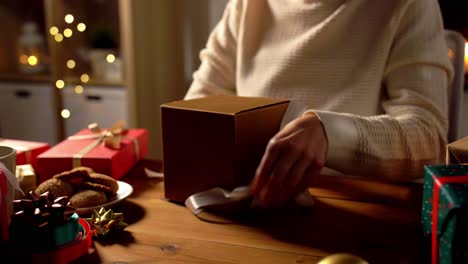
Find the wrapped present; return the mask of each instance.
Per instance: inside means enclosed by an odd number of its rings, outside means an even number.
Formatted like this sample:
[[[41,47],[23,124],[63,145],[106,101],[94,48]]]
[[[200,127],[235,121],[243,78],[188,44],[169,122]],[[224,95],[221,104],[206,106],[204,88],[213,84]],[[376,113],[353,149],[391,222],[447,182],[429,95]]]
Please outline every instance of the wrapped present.
[[[123,129],[121,122],[108,130],[102,130],[94,124],[90,125],[88,129],[82,130],[38,156],[38,184],[50,178],[54,175],[71,169],[75,167],[84,166],[92,168],[95,172],[105,174],[119,180],[122,177],[135,165],[137,161],[145,157],[148,151],[148,133],[146,129]]]
[[[29,191],[27,199],[14,200],[15,213],[12,217],[12,222],[9,229],[11,234],[10,241],[12,248],[16,251],[15,257],[19,263],[51,263],[56,264],[69,263],[87,253],[92,243],[92,236],[89,224],[84,219],[80,219],[75,211],[75,208],[69,206],[68,197],[62,197],[54,199],[47,192],[39,196]]]
[[[449,164],[459,164],[468,163],[468,137],[465,137],[465,138],[458,140],[447,145],[446,158],[446,163]]]
[[[9,222],[8,211],[12,211],[7,208],[9,203],[7,203],[7,180],[5,175],[2,171],[2,173],[0,173],[0,241],[4,241],[8,240],[8,228]],[[10,208],[12,206],[10,205],[9,205]]]
[[[279,131],[283,116],[288,107],[289,101],[282,99],[254,97],[222,96],[210,96],[203,98],[171,102],[161,105],[161,110],[165,191],[165,197],[172,201],[183,202],[191,195],[218,187],[229,190],[249,184],[254,176],[269,140]]]
[[[423,196],[422,219],[422,223],[425,240],[426,253],[430,253],[431,264],[468,263],[468,166],[460,165],[434,165],[432,166],[425,166],[424,191]]]
[[[50,145],[48,143],[42,142],[24,141],[20,140],[6,139],[0,139],[0,146],[8,146],[16,149],[16,165],[31,164],[37,171],[37,156],[49,149],[50,149]]]
[[[31,191],[35,190],[37,186],[36,183],[36,176],[35,172],[33,168],[30,164],[26,164],[24,165],[17,165],[16,168],[16,177],[22,190],[24,193],[28,193]],[[15,194],[15,199],[19,199],[23,198],[24,195],[18,191]]]
[[[34,192],[29,192],[27,199],[14,200],[15,213],[12,216],[12,221],[9,229],[12,235],[9,241],[16,247],[24,247],[33,252],[40,252],[49,251],[66,244],[75,240],[79,232],[78,216],[75,212],[75,208],[69,206],[68,198],[64,196],[52,200],[51,195],[47,192],[39,196],[34,194]]]

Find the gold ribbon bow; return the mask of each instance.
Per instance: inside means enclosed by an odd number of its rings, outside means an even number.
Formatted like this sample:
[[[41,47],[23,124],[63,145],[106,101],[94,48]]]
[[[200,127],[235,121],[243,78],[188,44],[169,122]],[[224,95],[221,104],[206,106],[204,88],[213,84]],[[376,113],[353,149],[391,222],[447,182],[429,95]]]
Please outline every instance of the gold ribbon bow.
[[[103,142],[105,147],[112,149],[120,149],[121,139],[126,139],[131,140],[134,146],[137,160],[139,159],[139,148],[137,140],[138,139],[125,137],[124,134],[128,131],[124,127],[125,123],[122,119],[113,125],[110,129],[106,130],[102,130],[97,123],[93,123],[88,125],[88,129],[92,131],[94,134],[86,135],[82,135],[72,136],[68,137],[68,140],[76,140],[97,139],[91,143],[74,155],[73,156],[73,168],[81,166],[81,159],[90,151],[96,147]]]

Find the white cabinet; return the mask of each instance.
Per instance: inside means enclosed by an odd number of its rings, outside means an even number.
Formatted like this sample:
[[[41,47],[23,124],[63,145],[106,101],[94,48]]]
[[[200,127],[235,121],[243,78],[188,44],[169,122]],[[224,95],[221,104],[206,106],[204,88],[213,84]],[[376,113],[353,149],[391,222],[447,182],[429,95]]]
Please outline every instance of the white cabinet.
[[[127,120],[127,89],[124,87],[100,87],[86,86],[84,90],[83,94],[75,94],[72,87],[66,87],[63,91],[63,106],[70,111],[70,117],[65,120],[65,136],[69,136],[84,128],[86,128],[89,123],[97,122],[103,128],[109,127],[117,121],[122,120]]]
[[[0,82],[0,137],[14,139],[47,142],[51,144],[57,143],[58,139],[56,123],[54,95],[53,87],[48,83],[33,83],[11,82]]]

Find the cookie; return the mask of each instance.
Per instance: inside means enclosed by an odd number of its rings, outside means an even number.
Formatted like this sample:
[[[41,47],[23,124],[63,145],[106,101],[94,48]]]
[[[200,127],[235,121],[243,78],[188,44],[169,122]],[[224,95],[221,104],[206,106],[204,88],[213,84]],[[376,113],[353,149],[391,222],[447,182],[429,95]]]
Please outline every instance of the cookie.
[[[82,190],[82,191],[75,193],[70,199],[70,205],[76,208],[82,208],[95,206],[103,204],[107,202],[107,198],[104,192],[93,190]]]
[[[92,168],[83,166],[78,166],[80,167],[76,167],[71,170],[71,171],[80,170],[84,170],[88,171],[88,174],[94,173],[94,170]]]
[[[98,183],[88,182],[83,182],[81,186],[82,186],[83,189],[88,189],[93,190],[100,191],[111,194],[114,194],[112,188],[109,187]]]
[[[82,185],[83,187],[92,189],[97,190],[103,191],[107,193],[114,194],[118,191],[119,186],[117,181],[111,177],[103,174],[97,173],[91,173],[89,176],[89,180],[84,182]]]
[[[52,178],[50,179],[45,181],[40,184],[35,190],[35,194],[39,195],[44,193],[48,191],[52,199],[55,199],[59,197],[64,196],[71,197],[73,194],[73,186],[69,183],[65,181],[56,178]]]
[[[67,182],[73,185],[74,186],[79,186],[85,181],[90,178],[89,177],[89,172],[90,168],[80,167],[79,167],[72,169],[73,170],[63,172],[52,177],[54,178],[62,180]]]

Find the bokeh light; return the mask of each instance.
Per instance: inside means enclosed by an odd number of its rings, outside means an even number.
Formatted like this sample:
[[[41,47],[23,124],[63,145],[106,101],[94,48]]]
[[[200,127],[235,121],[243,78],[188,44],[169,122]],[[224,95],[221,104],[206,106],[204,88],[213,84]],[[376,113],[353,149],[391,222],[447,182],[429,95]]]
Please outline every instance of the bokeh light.
[[[54,37],[55,41],[58,42],[62,42],[63,40],[63,35],[61,33],[57,33]]]
[[[73,15],[69,14],[67,14],[64,19],[66,23],[70,24],[73,23],[74,19]]]
[[[465,42],[465,72],[468,73],[468,42]]]
[[[63,33],[64,36],[68,38],[72,36],[73,35],[73,31],[71,29],[67,28],[66,28]]]
[[[77,94],[82,94],[84,89],[82,85],[76,85],[74,89],[74,92]]]
[[[83,83],[87,83],[89,80],[90,79],[88,74],[82,74],[80,77],[81,82]]]
[[[65,82],[64,81],[59,79],[60,80],[57,80],[55,84],[58,89],[63,89],[65,85]]]
[[[53,36],[54,36],[59,33],[59,29],[55,26],[52,26],[49,30],[50,34]]]
[[[38,58],[36,56],[32,55],[33,56],[29,56],[28,59],[28,64],[32,66],[33,66],[37,65],[38,61]]]
[[[62,118],[67,119],[71,116],[71,114],[69,110],[67,109],[63,109],[61,112],[61,114]]]
[[[107,62],[109,63],[113,63],[115,60],[116,59],[114,55],[112,54],[108,54],[106,57]]]
[[[77,30],[80,32],[84,32],[86,29],[86,25],[83,23],[79,23],[77,26]]]
[[[67,68],[71,69],[75,68],[76,64],[74,60],[70,59],[68,60],[67,60],[66,64]]]
[[[28,61],[29,57],[27,55],[23,54],[21,55],[20,56],[20,63],[26,65],[24,64],[28,64]]]

